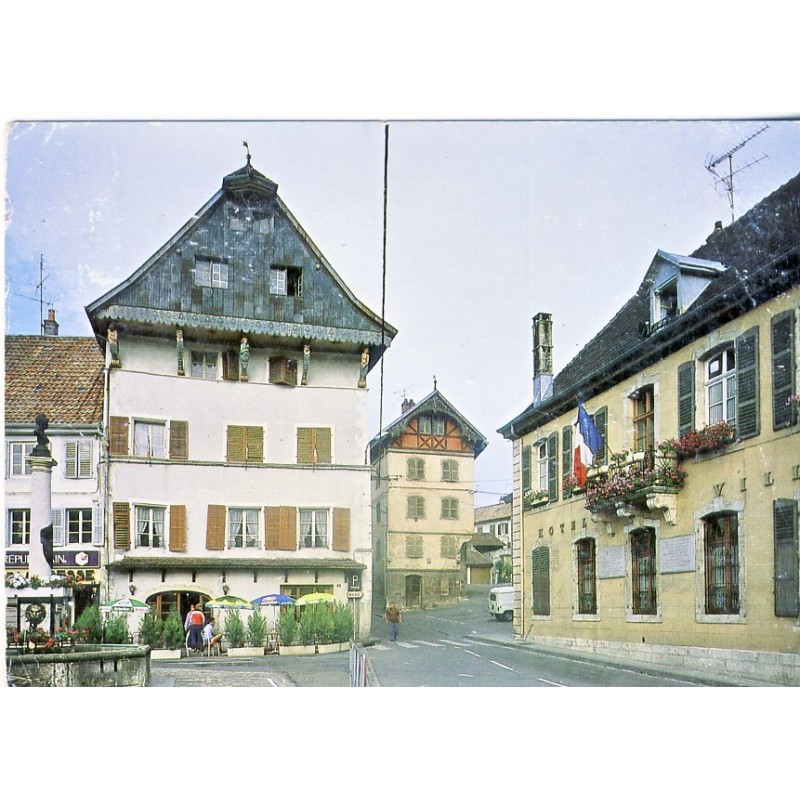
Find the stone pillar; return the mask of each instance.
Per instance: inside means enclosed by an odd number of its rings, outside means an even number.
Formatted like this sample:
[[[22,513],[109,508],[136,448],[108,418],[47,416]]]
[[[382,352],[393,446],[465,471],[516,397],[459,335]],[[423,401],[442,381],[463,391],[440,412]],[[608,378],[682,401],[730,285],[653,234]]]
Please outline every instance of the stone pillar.
[[[52,576],[52,569],[45,556],[45,549],[41,535],[42,529],[50,527],[50,544],[52,548],[52,521],[51,488],[52,469],[57,463],[50,455],[31,455],[26,458],[31,468],[31,497],[30,540],[28,563],[29,575],[36,575],[43,578]]]

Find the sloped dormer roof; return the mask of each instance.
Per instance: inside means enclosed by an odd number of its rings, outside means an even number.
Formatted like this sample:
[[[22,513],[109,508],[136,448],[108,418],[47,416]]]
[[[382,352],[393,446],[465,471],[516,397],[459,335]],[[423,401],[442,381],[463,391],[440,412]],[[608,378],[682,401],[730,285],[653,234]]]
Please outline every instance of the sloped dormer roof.
[[[719,326],[797,284],[800,276],[800,173],[725,229],[717,231],[688,257],[672,256],[689,264],[717,262],[725,267],[708,284],[690,306],[674,323],[650,333],[650,297],[652,269],[648,273],[636,293],[620,310],[555,377],[552,397],[540,404],[531,404],[518,416],[498,431],[508,439],[520,436],[575,407],[578,399],[587,400]]]
[[[486,447],[488,443],[485,437],[441,394],[437,388],[417,404],[413,404],[398,418],[386,426],[380,434],[373,438],[370,444],[370,453],[375,452],[379,445],[390,446],[392,441],[407,431],[410,423],[418,417],[433,414],[442,415],[450,418],[456,423],[461,432],[461,437],[470,447],[476,458]]]
[[[102,347],[111,322],[121,329],[146,334],[166,334],[180,328],[191,337],[193,330],[207,339],[231,339],[245,332],[257,344],[259,339],[289,343],[307,343],[356,353],[362,346],[370,347],[370,368],[398,332],[358,300],[326,259],[277,194],[277,185],[251,166],[248,157],[248,165],[224,177],[221,189],[168,241],[131,276],[85,308]],[[270,292],[271,268],[290,270],[299,277],[299,293],[275,294]]]

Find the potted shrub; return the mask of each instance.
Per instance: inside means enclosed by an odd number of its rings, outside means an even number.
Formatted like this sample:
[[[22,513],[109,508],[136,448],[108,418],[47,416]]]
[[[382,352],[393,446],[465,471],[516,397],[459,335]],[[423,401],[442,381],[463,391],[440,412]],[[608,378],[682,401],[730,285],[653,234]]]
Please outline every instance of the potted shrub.
[[[139,642],[153,649],[161,648],[163,645],[163,622],[159,616],[153,611],[149,611],[142,619],[139,629]]]
[[[354,629],[354,623],[352,611],[347,605],[336,603],[332,614],[333,622],[333,642],[340,644],[338,649],[343,650],[349,648],[350,641],[353,637]]]
[[[334,619],[334,615],[326,602],[315,606],[314,619],[315,639],[318,653],[339,652],[339,645],[334,639],[334,632],[335,628]]]
[[[128,644],[130,634],[127,621],[125,617],[119,614],[115,614],[111,616],[106,624],[104,634],[104,640],[106,644]]]
[[[278,622],[278,632],[280,643],[279,645],[281,652],[284,648],[293,646],[298,634],[294,608],[290,608],[282,613]]]
[[[103,634],[103,626],[100,612],[98,606],[90,605],[83,610],[76,621],[76,627],[81,633],[83,639],[89,643],[101,643]]]
[[[228,612],[225,624],[225,635],[227,643],[227,653],[229,657],[251,656],[259,653],[250,647],[246,647],[247,636],[247,632],[238,610]],[[263,654],[263,646],[259,652]]]
[[[177,612],[171,612],[163,624],[163,649],[151,650],[151,658],[159,659],[180,658],[182,647],[185,641],[185,632],[182,621]]]
[[[238,649],[242,650],[248,650],[250,655],[263,655],[265,650],[268,626],[266,619],[258,609],[249,616],[246,631],[246,640],[248,647]]]

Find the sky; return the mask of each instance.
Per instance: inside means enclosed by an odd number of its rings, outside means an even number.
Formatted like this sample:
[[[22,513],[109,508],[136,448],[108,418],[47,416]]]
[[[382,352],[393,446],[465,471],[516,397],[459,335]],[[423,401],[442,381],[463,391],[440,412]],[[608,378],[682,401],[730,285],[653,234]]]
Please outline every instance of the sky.
[[[490,443],[476,461],[476,506],[491,505],[512,489],[511,446],[496,431],[532,401],[532,316],[541,311],[553,314],[555,373],[562,369],[637,289],[657,249],[686,255],[701,245],[719,220],[728,226],[732,214],[727,193],[705,165],[753,137],[733,152],[734,214],[737,218],[800,171],[800,122],[743,119],[706,121],[389,121],[385,318],[400,331],[384,359],[383,402],[380,396],[380,367],[373,368],[369,381],[370,435],[399,416],[403,397],[421,401],[435,385]],[[158,121],[15,122],[8,130],[5,277],[5,333],[38,334],[40,322],[40,264],[43,260],[43,306],[55,309],[61,335],[92,335],[84,307],[130,275],[183,225],[221,186],[222,177],[244,165],[247,140],[255,167],[277,183],[280,196],[335,269],[362,302],[379,314],[382,300],[385,121],[162,122]]]

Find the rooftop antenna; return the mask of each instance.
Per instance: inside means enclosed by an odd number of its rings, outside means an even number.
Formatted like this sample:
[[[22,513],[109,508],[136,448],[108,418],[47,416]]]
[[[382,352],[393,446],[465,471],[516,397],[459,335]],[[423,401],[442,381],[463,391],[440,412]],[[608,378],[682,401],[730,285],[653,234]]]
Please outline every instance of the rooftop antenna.
[[[751,140],[768,129],[769,125],[765,124],[759,129],[745,138],[736,145],[720,156],[707,155],[705,169],[715,177],[715,187],[721,183],[725,186],[731,210],[731,221],[734,222],[734,176],[768,157],[766,154],[745,164],[734,171],[733,166],[733,155]],[[727,159],[728,165],[728,174],[721,174],[715,169]]]
[[[39,275],[39,281],[36,287],[38,293],[40,309],[40,334],[44,335],[44,305],[43,290],[45,278],[43,271],[43,254],[40,254]]]

